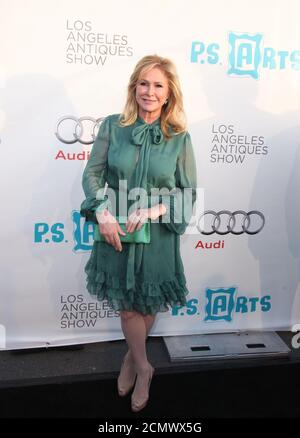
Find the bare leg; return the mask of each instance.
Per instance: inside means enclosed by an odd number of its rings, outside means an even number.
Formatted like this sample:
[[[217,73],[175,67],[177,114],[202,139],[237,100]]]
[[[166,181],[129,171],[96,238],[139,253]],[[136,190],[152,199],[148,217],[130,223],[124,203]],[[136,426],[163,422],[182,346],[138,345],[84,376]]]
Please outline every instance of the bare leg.
[[[137,312],[121,311],[121,325],[129,349],[125,357],[124,364],[122,367],[122,376],[120,372],[119,380],[123,385],[123,387],[130,388],[136,373],[137,375],[136,383],[133,395],[132,394],[134,407],[138,407],[142,403],[148,399],[149,377],[152,372],[152,368],[148,361],[146,351],[146,339],[150,331],[155,319],[155,315],[143,315]]]
[[[131,358],[134,362],[137,373],[142,372],[149,369],[149,364],[147,359],[145,341],[146,341],[147,333],[146,325],[144,319],[142,315],[136,312],[122,311],[121,314],[121,325],[130,353]]]
[[[147,337],[152,327],[155,320],[156,315],[143,315],[144,322],[146,327],[146,331]]]
[[[152,315],[151,314],[147,315],[140,315],[143,317],[146,331],[146,336],[145,340],[146,340],[155,320],[156,315]],[[134,365],[134,361],[130,348],[129,344],[128,346],[129,348],[127,354],[126,352],[125,361],[129,363],[130,367]],[[126,319],[129,316],[122,312],[121,313],[121,318]],[[124,327],[124,324],[121,319],[121,322],[123,331],[124,333],[123,325]],[[126,339],[125,332],[124,334],[124,335]]]

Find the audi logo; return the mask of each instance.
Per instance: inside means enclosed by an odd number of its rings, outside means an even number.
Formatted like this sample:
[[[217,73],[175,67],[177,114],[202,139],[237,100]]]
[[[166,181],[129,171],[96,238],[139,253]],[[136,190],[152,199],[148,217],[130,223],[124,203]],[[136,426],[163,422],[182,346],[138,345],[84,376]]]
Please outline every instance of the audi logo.
[[[60,118],[57,122],[55,136],[62,142],[66,144],[73,144],[77,142],[87,145],[94,143],[96,138],[97,132],[95,133],[96,127],[98,131],[100,125],[104,118],[105,117],[101,117],[97,119],[87,116],[77,118],[71,115],[67,115]],[[84,130],[84,122],[88,122],[93,124],[88,130],[87,126]],[[70,131],[70,121],[71,123],[71,138],[67,138],[65,131],[69,133]],[[88,132],[87,133],[88,139],[86,140],[83,139],[84,131]],[[63,125],[65,125],[65,129],[63,131]]]
[[[259,233],[265,225],[265,217],[261,212],[254,210],[247,212],[241,210],[237,210],[233,212],[226,210],[222,210],[218,212],[207,210],[200,217],[197,224],[197,228],[201,234],[208,235],[215,233],[220,235],[224,235],[229,233],[237,235],[245,233],[252,235]],[[210,216],[213,218],[209,221],[211,230],[204,230],[204,219],[207,220]],[[251,226],[251,221],[254,222],[256,227],[253,230]],[[256,224],[258,218],[259,225]]]

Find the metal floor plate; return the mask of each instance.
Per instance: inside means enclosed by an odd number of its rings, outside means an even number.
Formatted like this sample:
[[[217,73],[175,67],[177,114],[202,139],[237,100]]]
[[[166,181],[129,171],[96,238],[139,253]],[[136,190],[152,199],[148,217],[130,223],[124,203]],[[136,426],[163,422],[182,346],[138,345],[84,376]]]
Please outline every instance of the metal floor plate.
[[[276,332],[238,332],[236,333],[224,333],[196,335],[190,335],[163,337],[171,362],[196,360],[195,361],[203,360],[234,359],[280,356],[288,356],[291,351]]]

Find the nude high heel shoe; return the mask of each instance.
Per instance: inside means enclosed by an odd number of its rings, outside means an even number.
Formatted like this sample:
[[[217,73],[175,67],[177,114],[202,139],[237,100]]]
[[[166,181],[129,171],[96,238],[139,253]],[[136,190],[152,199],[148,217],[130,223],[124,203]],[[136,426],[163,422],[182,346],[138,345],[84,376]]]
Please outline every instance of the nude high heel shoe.
[[[126,359],[126,356],[125,356],[122,362],[122,363],[119,376],[118,377],[117,383],[118,391],[119,396],[123,397],[127,395],[131,390],[134,386],[136,379],[136,372],[133,379],[129,381],[123,377],[122,372],[124,372],[124,367]]]
[[[131,401],[131,407],[133,412],[138,412],[145,408],[148,402],[149,398],[149,392],[152,379],[155,370],[151,365],[149,371],[148,390],[148,394],[146,398],[147,399],[139,400],[133,396],[135,394],[132,394]]]

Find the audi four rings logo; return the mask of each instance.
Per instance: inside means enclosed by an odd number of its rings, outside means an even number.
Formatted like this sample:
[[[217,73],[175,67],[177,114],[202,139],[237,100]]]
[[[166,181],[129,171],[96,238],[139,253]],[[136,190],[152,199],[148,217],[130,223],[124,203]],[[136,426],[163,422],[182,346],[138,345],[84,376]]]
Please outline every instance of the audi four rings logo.
[[[230,233],[237,235],[245,233],[252,235],[259,233],[265,225],[265,217],[261,212],[254,210],[247,212],[240,210],[232,212],[224,210],[217,212],[210,210],[206,210],[200,217],[198,221],[197,228],[201,234],[208,235],[215,233],[220,235],[224,235]],[[211,217],[209,230],[204,230],[204,219],[206,220]],[[254,230],[251,226],[251,220],[252,221],[252,227],[255,220]],[[257,218],[259,223],[257,227]]]
[[[86,145],[94,143],[97,134],[96,127],[98,131],[99,126],[105,117],[101,117],[97,119],[88,116],[77,118],[73,116],[69,115],[60,118],[57,123],[55,135],[62,142],[66,144],[73,144],[77,142],[81,143]],[[65,138],[68,136],[64,132],[70,132],[70,121],[71,123],[71,134],[69,138]],[[87,125],[83,122],[88,122],[89,125],[92,124],[88,130],[87,126],[84,130],[84,124]],[[84,134],[87,135],[87,140],[82,139]],[[65,129],[63,129],[63,125],[65,125]]]

